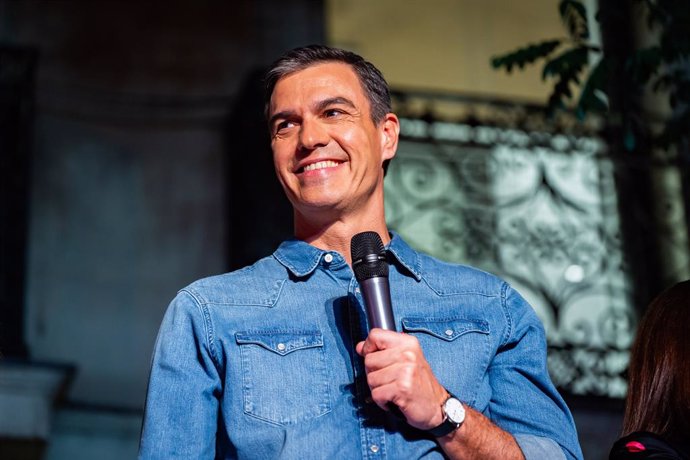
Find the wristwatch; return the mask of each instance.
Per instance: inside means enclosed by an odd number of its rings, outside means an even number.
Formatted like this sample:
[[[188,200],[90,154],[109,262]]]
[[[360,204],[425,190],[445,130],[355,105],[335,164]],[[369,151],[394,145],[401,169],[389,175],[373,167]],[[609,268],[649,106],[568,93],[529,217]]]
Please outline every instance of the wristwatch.
[[[436,427],[428,430],[429,433],[438,438],[447,435],[460,427],[464,421],[465,417],[465,410],[462,402],[449,392],[448,391],[449,396],[441,407],[444,414],[444,420]]]

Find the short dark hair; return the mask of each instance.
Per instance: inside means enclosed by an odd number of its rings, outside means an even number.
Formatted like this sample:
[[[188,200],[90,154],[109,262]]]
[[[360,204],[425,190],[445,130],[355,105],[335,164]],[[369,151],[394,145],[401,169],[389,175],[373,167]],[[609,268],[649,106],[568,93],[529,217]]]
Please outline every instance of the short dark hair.
[[[623,432],[627,434],[636,431],[649,431],[668,439],[686,439],[690,429],[690,343],[688,337],[688,326],[690,322],[690,279],[676,284],[663,292],[652,301],[639,325],[634,344],[632,348],[629,369],[629,386],[626,405]]]
[[[265,114],[268,118],[271,95],[278,81],[288,75],[300,71],[317,64],[329,62],[341,62],[349,65],[355,72],[362,86],[370,104],[371,118],[376,125],[391,111],[391,99],[388,84],[380,71],[372,64],[360,56],[352,52],[323,45],[311,45],[294,49],[284,54],[271,65],[265,77]]]

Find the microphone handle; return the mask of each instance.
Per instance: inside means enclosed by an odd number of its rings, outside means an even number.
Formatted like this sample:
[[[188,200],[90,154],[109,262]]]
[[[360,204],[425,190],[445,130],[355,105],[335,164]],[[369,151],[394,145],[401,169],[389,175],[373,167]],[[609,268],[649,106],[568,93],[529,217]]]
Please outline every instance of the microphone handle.
[[[373,277],[360,282],[361,288],[370,329],[379,327],[386,330],[397,331],[392,310],[389,282],[387,277]],[[399,419],[405,421],[406,419],[399,407],[392,402],[388,402],[386,406],[389,412]]]
[[[396,327],[391,304],[389,281],[387,277],[373,277],[360,282],[361,287],[370,328],[379,328],[387,330],[396,331]]]

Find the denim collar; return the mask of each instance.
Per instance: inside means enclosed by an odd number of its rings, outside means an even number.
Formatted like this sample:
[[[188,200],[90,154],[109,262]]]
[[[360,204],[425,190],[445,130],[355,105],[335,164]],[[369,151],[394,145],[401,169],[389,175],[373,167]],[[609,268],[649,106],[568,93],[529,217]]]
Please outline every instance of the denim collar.
[[[397,262],[401,265],[419,282],[422,278],[420,256],[418,252],[413,249],[395,232],[390,232],[391,237],[391,241],[387,248],[389,254],[393,255]]]
[[[327,252],[296,238],[292,238],[283,242],[274,253],[273,256],[283,265],[296,277],[305,277],[313,272],[318,265],[323,255]]]
[[[278,248],[273,255],[277,261],[287,268],[295,277],[305,277],[311,274],[317,267],[323,256],[328,252],[335,254],[331,251],[324,251],[296,238],[292,238],[283,242]],[[395,232],[390,232],[391,240],[386,251],[418,281],[421,281],[421,271],[419,254],[413,249]]]

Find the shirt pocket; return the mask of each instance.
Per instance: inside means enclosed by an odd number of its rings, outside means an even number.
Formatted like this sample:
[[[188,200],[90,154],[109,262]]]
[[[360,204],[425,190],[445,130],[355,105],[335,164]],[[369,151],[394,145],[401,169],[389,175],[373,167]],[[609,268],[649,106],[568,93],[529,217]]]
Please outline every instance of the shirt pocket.
[[[489,325],[485,320],[453,317],[447,318],[434,318],[404,317],[402,321],[403,331],[415,336],[418,340],[425,356],[439,382],[462,400],[469,404],[474,402],[479,388],[486,374],[490,360],[491,345]]]
[[[242,368],[242,388],[244,413],[259,419],[282,425],[288,425],[308,420],[325,414],[331,411],[331,401],[321,332],[300,330],[267,330],[240,332],[234,334],[240,349]]]

